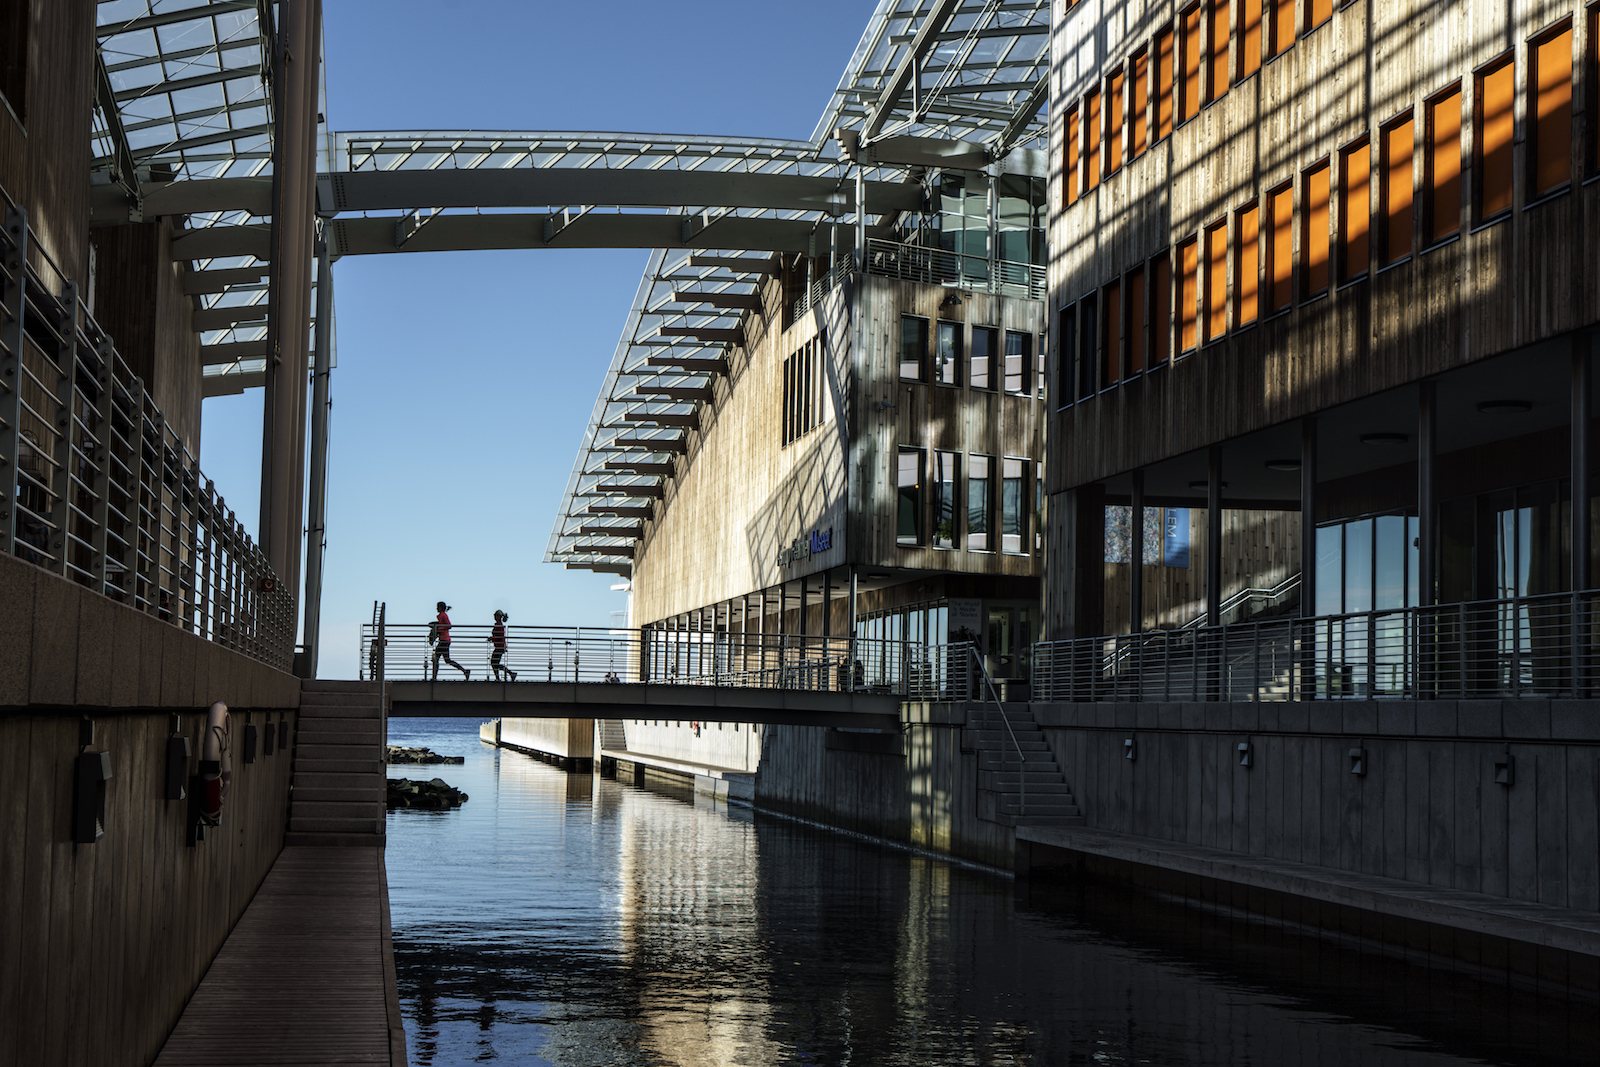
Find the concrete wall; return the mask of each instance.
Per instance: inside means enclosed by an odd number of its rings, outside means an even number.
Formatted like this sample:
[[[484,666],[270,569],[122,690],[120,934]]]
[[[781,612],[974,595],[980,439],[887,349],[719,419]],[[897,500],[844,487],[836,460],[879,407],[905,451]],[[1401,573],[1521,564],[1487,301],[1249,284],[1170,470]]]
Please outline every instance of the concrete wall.
[[[544,753],[569,758],[593,759],[594,753],[594,719],[524,718],[502,718],[500,722],[498,740],[503,743]]]
[[[1593,701],[1379,701],[1237,704],[1069,704],[1032,706],[1090,827],[1589,911],[1600,910],[1600,847],[1597,843],[1597,813],[1600,809],[1600,716]],[[1496,785],[1494,764],[1511,753],[1514,784]],[[1366,750],[1366,775],[1351,774],[1350,749]],[[1252,744],[1253,766],[1239,766],[1237,745]],[[1137,759],[1123,758],[1123,741],[1133,737]]]
[[[626,720],[624,724],[627,751],[697,765],[749,773],[755,772],[761,756],[762,732],[777,729],[756,724],[701,722],[696,730],[688,721]]]
[[[768,726],[754,792],[758,807],[1010,870],[1013,862],[1014,831],[1010,827],[978,819],[977,755],[961,751],[959,729],[908,723],[899,736],[854,734],[817,727]]]

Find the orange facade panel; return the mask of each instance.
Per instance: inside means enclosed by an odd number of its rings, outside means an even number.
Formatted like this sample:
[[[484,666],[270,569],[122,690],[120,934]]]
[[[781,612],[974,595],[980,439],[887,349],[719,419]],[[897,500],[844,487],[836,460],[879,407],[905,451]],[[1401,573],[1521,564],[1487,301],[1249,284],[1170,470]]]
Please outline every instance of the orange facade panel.
[[[1129,375],[1137,374],[1145,370],[1145,272],[1141,266],[1127,275],[1124,286],[1125,292],[1124,298],[1127,306],[1126,321],[1127,355],[1125,372]]]
[[[1168,26],[1156,35],[1154,49],[1155,59],[1154,76],[1155,109],[1155,140],[1159,141],[1171,134],[1174,126],[1174,93],[1175,45],[1173,30]]]
[[[1069,206],[1076,203],[1080,195],[1080,139],[1081,135],[1078,106],[1074,105],[1066,111],[1064,123],[1064,152],[1063,167],[1065,204]]]
[[[1340,157],[1340,194],[1339,215],[1341,280],[1349,280],[1367,272],[1370,264],[1371,187],[1370,183],[1371,155],[1370,145],[1364,137],[1358,144],[1345,150]]]
[[[1147,50],[1141,48],[1132,58],[1129,76],[1131,81],[1130,128],[1128,152],[1130,159],[1139,157],[1148,148],[1149,63]]]
[[[1169,252],[1163,251],[1153,262],[1152,288],[1153,304],[1151,319],[1151,366],[1159,366],[1171,358],[1172,320],[1172,270]]]
[[[1572,33],[1569,27],[1547,36],[1532,47],[1533,68],[1530,82],[1534,164],[1534,195],[1541,195],[1566,185],[1572,179],[1573,92]]]
[[[1084,192],[1092,190],[1099,184],[1100,176],[1102,124],[1101,119],[1101,101],[1099,91],[1086,94],[1083,105],[1085,149],[1085,167]]]
[[[1180,351],[1187,351],[1196,347],[1198,342],[1199,249],[1197,238],[1189,238],[1178,246],[1177,319]]]
[[[1123,161],[1124,104],[1125,76],[1120,67],[1106,79],[1106,109],[1107,113],[1105,157],[1105,172],[1108,174],[1120,168]]]
[[[1122,312],[1120,282],[1112,281],[1104,287],[1103,291],[1101,387],[1105,387],[1116,383],[1121,377],[1120,361]]]
[[[1434,98],[1427,105],[1425,180],[1427,221],[1426,230],[1430,242],[1439,242],[1458,232],[1461,224],[1462,195],[1461,190],[1461,114],[1462,102],[1460,89],[1454,89]]]
[[[1306,171],[1302,176],[1303,228],[1301,247],[1304,266],[1304,295],[1308,297],[1328,290],[1330,282],[1330,179],[1328,163],[1323,163]]]
[[[1268,195],[1269,224],[1271,228],[1270,242],[1268,246],[1269,310],[1276,311],[1289,307],[1293,301],[1293,208],[1294,194],[1292,185],[1286,185]]]
[[[1187,121],[1197,115],[1201,106],[1202,52],[1204,48],[1201,6],[1197,3],[1182,13],[1182,39],[1180,43],[1182,76],[1180,85],[1179,122]]]
[[[1383,255],[1385,262],[1396,262],[1412,253],[1413,214],[1414,122],[1408,117],[1385,128],[1382,135],[1382,173]]]
[[[1239,52],[1237,63],[1238,79],[1242,81],[1259,69],[1263,53],[1263,0],[1240,0]]]
[[[1209,66],[1207,81],[1208,100],[1215,100],[1225,94],[1230,86],[1229,48],[1230,44],[1229,0],[1211,0],[1208,16],[1208,44]]]
[[[1296,37],[1295,11],[1296,7],[1296,0],[1266,0],[1269,4],[1268,14],[1269,22],[1268,29],[1267,54],[1273,56],[1283,53],[1292,45]]]
[[[1509,58],[1479,74],[1477,79],[1476,164],[1479,191],[1478,218],[1487,218],[1511,208],[1513,201],[1513,133],[1514,66]]]
[[[1227,299],[1228,295],[1227,276],[1227,225],[1225,220],[1210,226],[1205,233],[1206,278],[1205,283],[1205,338],[1208,342],[1223,337],[1227,328]]]
[[[1236,214],[1235,277],[1235,323],[1240,326],[1255,322],[1259,316],[1260,254],[1260,217],[1257,203],[1251,202]]]

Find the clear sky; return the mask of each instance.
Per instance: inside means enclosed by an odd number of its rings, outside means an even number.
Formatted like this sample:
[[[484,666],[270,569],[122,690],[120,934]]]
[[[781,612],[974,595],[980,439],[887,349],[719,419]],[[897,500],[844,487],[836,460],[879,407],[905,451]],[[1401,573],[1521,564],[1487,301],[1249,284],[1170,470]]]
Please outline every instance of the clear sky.
[[[489,622],[496,607],[509,611],[515,624],[606,626],[627,604],[611,577],[541,562],[576,452],[649,254],[643,250],[530,250],[348,257],[334,266],[338,365],[333,377],[327,548],[319,674],[327,678],[356,677],[359,625],[370,618],[373,600],[387,601],[391,620],[428,621],[438,598],[450,602],[454,622]],[[526,0],[325,0],[328,119],[335,130],[611,130],[809,138],[875,6],[872,0],[810,0],[800,5],[761,0],[553,4]],[[257,526],[262,391],[205,401],[201,466],[252,533]]]

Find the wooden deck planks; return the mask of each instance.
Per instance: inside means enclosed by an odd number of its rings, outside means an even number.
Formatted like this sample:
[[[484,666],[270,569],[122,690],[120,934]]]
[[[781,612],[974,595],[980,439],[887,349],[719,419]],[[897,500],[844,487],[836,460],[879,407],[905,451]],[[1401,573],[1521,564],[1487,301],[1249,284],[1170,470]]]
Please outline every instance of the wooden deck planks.
[[[404,1064],[404,1043],[390,1041],[400,1025],[388,936],[386,883],[382,849],[369,847],[288,846],[284,850],[197,989],[155,1063],[157,1067],[208,1065],[239,1067],[300,1064]],[[394,1045],[400,1058],[391,1060]]]

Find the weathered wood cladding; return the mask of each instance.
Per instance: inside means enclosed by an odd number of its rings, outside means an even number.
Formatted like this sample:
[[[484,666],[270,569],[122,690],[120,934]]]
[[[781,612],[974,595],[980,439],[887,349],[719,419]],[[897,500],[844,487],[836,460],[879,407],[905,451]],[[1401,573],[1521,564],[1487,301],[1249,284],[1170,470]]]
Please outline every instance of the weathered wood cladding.
[[[1467,215],[1460,235],[1304,302],[1297,296],[1293,309],[1239,330],[1232,322],[1235,240],[1229,240],[1229,332],[1223,339],[1061,411],[1051,437],[1051,491],[1076,486],[1579,328],[1600,320],[1600,183],[1583,181],[1592,171],[1591,66],[1576,62],[1572,188],[1529,204],[1527,87],[1529,38],[1572,16],[1575,59],[1594,47],[1587,8],[1571,0],[1472,0],[1458,4],[1351,2],[1140,156],[1106,177],[1071,207],[1063,203],[1063,113],[1170,21],[1182,6],[1170,0],[1087,0],[1068,11],[1055,27],[1050,243],[1052,308],[1064,307],[1218,221],[1284,183],[1296,182],[1296,255],[1302,239],[1299,177],[1306,168],[1327,159],[1336,175],[1331,208],[1334,231],[1340,230],[1337,172],[1340,149],[1410,110],[1420,124],[1424,99],[1452,85],[1462,89],[1464,159],[1473,157],[1473,71],[1495,57],[1509,53],[1516,61],[1514,172],[1517,178],[1512,212],[1478,229]],[[1463,202],[1472,204],[1476,172],[1463,168]],[[1424,185],[1420,134],[1414,161],[1414,187]],[[1369,189],[1376,226],[1381,182]]]
[[[1043,402],[1036,397],[904,381],[899,378],[900,315],[962,323],[962,353],[968,352],[972,326],[989,326],[1026,333],[1036,346],[1044,328],[1044,306],[1038,301],[960,292],[961,304],[941,308],[953,289],[857,274],[784,329],[785,285],[778,279],[763,286],[763,308],[744,317],[746,345],[729,353],[730,374],[714,383],[714,399],[701,408],[700,423],[646,530],[633,569],[634,625],[656,621],[845,565],[1016,576],[1038,576],[1043,555],[904,547],[896,544],[895,452],[903,446],[1029,459],[1031,481],[1043,448]],[[819,426],[783,446],[783,360],[813,341],[820,347],[827,399]],[[777,552],[798,537],[829,528],[834,532],[829,550],[780,566]],[[1033,486],[1027,486],[1025,513],[1032,515]],[[776,626],[776,596],[768,607],[769,623]],[[862,355],[853,356],[859,319]]]
[[[87,236],[90,212],[89,197],[96,7],[84,0],[16,0],[29,8],[27,86],[21,126],[13,109],[0,105],[0,186],[27,212],[34,239],[64,274],[83,283],[87,278]],[[51,276],[35,252],[31,259],[47,278]]]

